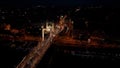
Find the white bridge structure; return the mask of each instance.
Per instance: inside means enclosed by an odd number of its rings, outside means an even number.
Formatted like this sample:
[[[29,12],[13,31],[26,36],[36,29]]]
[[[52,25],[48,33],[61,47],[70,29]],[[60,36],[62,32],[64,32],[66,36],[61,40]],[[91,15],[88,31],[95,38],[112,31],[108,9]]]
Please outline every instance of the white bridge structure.
[[[31,50],[29,54],[22,58],[24,59],[18,64],[16,68],[36,68],[36,66],[41,60],[47,50],[50,46],[52,42],[53,41],[55,36],[57,36],[62,30],[63,32],[64,26],[64,21],[66,17],[67,16],[60,18],[60,22],[56,25],[52,24],[52,27],[48,26],[48,24],[46,24],[46,28],[43,28],[42,31],[42,41],[38,42],[38,45]],[[47,39],[43,37],[45,36],[44,35],[45,31],[49,31],[50,33]]]

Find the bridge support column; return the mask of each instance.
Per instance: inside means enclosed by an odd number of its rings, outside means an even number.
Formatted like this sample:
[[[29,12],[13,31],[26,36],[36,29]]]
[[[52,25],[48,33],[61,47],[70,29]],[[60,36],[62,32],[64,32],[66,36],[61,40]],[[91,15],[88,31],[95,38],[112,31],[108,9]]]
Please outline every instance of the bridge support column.
[[[42,30],[42,41],[44,41],[44,27]]]

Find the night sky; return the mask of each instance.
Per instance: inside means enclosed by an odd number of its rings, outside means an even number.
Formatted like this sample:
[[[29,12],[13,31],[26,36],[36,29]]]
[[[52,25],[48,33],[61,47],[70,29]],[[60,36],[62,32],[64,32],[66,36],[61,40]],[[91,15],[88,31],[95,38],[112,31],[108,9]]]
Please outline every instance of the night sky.
[[[0,0],[0,6],[20,6],[18,7],[22,6],[21,7],[25,6],[23,7],[28,6],[40,5],[44,5],[51,6],[51,5],[58,6],[68,6],[81,5],[79,6],[84,5],[92,5],[90,4],[95,5],[101,5],[114,6],[119,6],[120,1],[110,0]]]

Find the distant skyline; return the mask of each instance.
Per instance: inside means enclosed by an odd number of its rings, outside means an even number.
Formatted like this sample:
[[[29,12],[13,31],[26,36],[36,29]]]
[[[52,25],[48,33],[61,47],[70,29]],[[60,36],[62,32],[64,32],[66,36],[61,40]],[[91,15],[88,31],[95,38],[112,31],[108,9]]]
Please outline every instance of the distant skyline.
[[[0,6],[17,6],[15,7],[20,6],[18,7],[23,6],[21,7],[30,6],[40,5],[53,6],[51,5],[58,6],[72,6],[81,5],[79,6],[84,5],[99,5],[114,6],[118,6],[116,7],[120,6],[120,4],[119,6],[120,1],[112,0],[0,0]]]

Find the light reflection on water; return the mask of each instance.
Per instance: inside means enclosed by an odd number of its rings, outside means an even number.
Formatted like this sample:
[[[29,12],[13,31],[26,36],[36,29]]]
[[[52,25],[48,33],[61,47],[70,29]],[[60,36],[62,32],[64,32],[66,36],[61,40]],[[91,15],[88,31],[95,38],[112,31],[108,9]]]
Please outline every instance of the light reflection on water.
[[[76,65],[75,67],[78,67],[76,66],[80,67],[86,65],[84,66],[89,65],[90,65],[94,66],[95,64],[99,65],[103,65],[101,66],[106,65],[115,64],[119,64],[120,60],[120,55],[119,57],[120,53],[120,49],[79,49],[79,50],[73,47],[64,47],[60,46],[62,47],[53,47],[49,48],[49,49],[44,57],[37,67],[37,68],[41,68],[39,67],[44,68],[44,67],[47,68],[56,68],[56,66],[62,67],[66,66],[70,67]]]
[[[82,65],[89,64],[104,64],[102,65],[107,64],[118,63],[116,62],[120,60],[120,49],[80,49],[72,47],[63,47],[51,46],[46,53],[42,60],[38,65],[37,67],[40,68],[40,67],[45,68],[45,67],[50,68],[50,67],[52,68],[56,66],[56,65],[60,65],[61,63],[61,67],[65,67],[63,65],[69,66],[73,64],[79,65],[80,64],[84,64]],[[21,42],[17,41],[13,42],[9,41],[0,41],[1,44],[0,49],[0,55],[1,53],[0,59],[2,64],[0,64],[0,67],[9,68],[15,68],[16,66],[22,59],[30,50],[30,49],[38,43],[36,42]],[[32,44],[33,46],[31,46]]]

